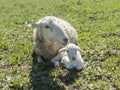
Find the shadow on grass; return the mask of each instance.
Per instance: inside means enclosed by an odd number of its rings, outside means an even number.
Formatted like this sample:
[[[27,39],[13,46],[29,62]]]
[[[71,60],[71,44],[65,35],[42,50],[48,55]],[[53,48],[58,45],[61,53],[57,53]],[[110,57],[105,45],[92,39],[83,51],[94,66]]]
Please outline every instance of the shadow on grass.
[[[46,62],[44,61],[40,63],[36,63],[36,61],[35,63],[36,59],[37,58],[33,57],[33,64],[32,69],[30,73],[31,80],[32,90],[68,90],[68,86],[74,83],[76,79],[77,79],[81,76],[77,73],[81,72],[76,70],[76,69],[71,70],[67,70],[64,68],[61,69],[63,70],[57,71],[51,63],[52,62]],[[56,75],[58,76],[53,75],[57,73],[56,72],[58,72],[60,73]]]
[[[75,69],[71,69],[73,70],[68,70],[66,74],[64,75],[60,74],[62,75],[59,75],[60,80],[67,86],[68,86],[74,83],[76,79],[77,80],[79,77],[80,79],[80,74],[82,70],[79,71]]]
[[[32,88],[32,90],[66,90],[64,86],[60,85],[58,85],[57,80],[53,74],[55,68],[54,67],[51,63],[50,65],[50,62],[44,62],[44,61],[39,64],[40,63],[35,63],[34,60],[35,62],[35,57],[33,60],[33,64],[32,69],[30,73],[31,82]]]

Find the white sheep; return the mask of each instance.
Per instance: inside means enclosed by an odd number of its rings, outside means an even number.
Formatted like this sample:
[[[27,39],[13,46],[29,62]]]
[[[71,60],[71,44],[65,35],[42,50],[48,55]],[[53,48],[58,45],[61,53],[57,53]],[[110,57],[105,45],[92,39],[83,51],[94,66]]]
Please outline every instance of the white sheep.
[[[58,66],[60,61],[62,63],[64,64],[64,68],[65,67],[68,69],[76,68],[78,70],[82,69],[82,68],[84,65],[84,61],[82,57],[80,52],[83,51],[76,45],[71,43],[67,45],[65,45],[67,46],[59,50],[59,54],[51,60],[52,64],[53,62],[55,66]]]
[[[49,60],[50,60],[56,55],[57,55],[59,49],[61,49],[65,45],[70,42],[76,44],[77,44],[78,34],[77,36],[77,31],[67,22],[59,18],[57,18],[53,16],[47,16],[41,19],[35,24],[30,24],[27,26],[34,28],[35,28],[34,33],[34,45],[33,54],[34,52],[36,56],[37,54],[38,61],[40,62],[43,58]]]

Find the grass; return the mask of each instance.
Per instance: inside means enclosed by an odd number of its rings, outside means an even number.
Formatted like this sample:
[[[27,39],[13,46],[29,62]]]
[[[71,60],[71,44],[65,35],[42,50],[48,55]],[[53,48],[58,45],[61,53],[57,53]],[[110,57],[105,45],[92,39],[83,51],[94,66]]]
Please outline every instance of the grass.
[[[119,0],[33,0],[1,0],[0,3],[0,53],[1,51],[0,58],[0,89],[3,90],[68,90],[120,90],[120,5]],[[82,55],[85,61],[85,67],[82,71],[70,70],[65,69],[61,66],[56,68],[54,68],[50,62],[43,62],[39,64],[34,65],[32,62],[33,58],[32,59],[33,39],[33,29],[28,28],[25,24],[27,22],[29,23],[38,21],[40,19],[49,15],[59,17],[67,21],[78,31],[79,37],[79,45],[84,51]]]

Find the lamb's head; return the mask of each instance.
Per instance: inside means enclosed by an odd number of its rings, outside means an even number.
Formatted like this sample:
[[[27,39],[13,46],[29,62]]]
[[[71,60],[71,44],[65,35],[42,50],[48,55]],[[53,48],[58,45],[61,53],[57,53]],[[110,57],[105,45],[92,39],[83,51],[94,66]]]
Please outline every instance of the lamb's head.
[[[71,61],[72,59],[73,61],[77,59],[75,58],[79,55],[81,58],[81,54],[79,54],[83,51],[76,45],[71,43],[69,44],[65,47],[59,50],[59,53],[63,52],[67,52],[68,55]]]
[[[69,41],[69,39],[64,30],[59,24],[60,23],[58,23],[51,17],[48,17],[44,18],[45,19],[39,21],[35,24],[31,24],[32,29],[33,28],[35,28],[39,31],[37,32],[40,32],[44,40],[49,41],[54,41],[59,43],[63,45],[66,45]]]

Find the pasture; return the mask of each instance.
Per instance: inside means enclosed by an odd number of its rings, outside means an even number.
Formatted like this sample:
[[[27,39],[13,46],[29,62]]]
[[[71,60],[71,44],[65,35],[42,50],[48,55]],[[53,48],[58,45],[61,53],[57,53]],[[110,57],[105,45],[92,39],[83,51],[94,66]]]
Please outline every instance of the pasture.
[[[118,0],[0,0],[0,90],[120,90],[120,1]],[[34,23],[45,16],[51,16],[49,15],[59,17],[67,21],[77,30],[79,37],[78,41],[79,45],[83,51],[82,55],[85,61],[85,66],[82,71],[72,70],[68,70],[60,66],[56,68],[49,62],[43,62],[40,64],[33,64],[32,60],[33,60],[32,56],[33,42],[33,30],[25,25],[28,23]]]

